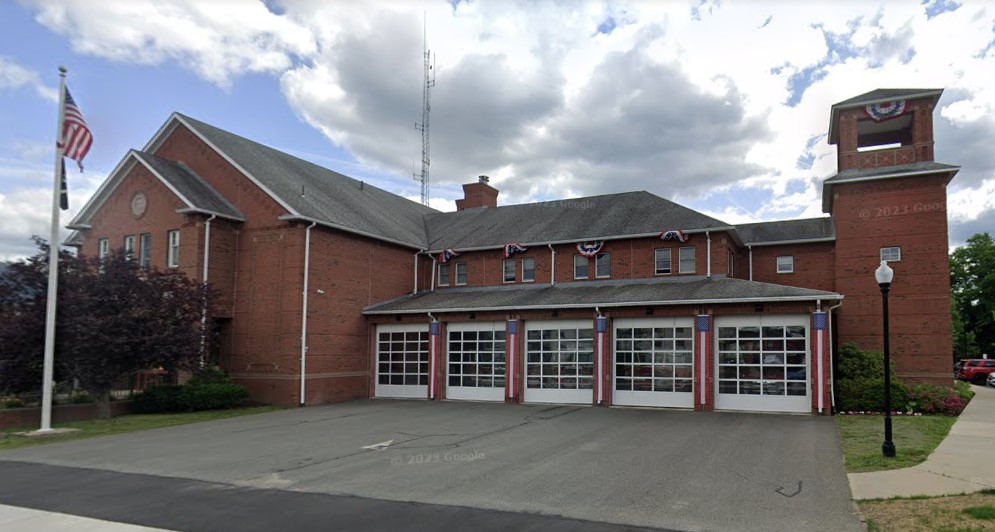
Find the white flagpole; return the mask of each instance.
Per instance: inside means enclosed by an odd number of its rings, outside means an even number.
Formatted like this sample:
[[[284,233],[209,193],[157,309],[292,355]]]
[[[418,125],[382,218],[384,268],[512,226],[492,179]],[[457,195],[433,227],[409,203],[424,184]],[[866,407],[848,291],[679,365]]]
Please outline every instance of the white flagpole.
[[[62,132],[63,128],[65,99],[65,81],[66,69],[60,65],[58,69],[60,74],[59,105],[56,141],[56,149],[50,237],[48,243],[50,248],[46,319],[41,420],[41,426],[38,432],[51,432],[51,420],[53,385],[56,313],[57,304],[59,258],[59,233],[61,182],[63,158]]]

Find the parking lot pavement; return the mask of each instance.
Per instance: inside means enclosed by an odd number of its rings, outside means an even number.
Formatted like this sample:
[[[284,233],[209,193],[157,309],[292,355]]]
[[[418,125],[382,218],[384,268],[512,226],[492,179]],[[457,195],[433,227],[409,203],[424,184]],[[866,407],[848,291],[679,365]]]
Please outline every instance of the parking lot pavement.
[[[627,525],[676,529],[797,530],[858,530],[862,527],[854,513],[835,427],[831,418],[632,409],[444,402],[370,400],[307,408],[2,452],[0,459],[199,480],[250,488],[297,491],[529,513]]]

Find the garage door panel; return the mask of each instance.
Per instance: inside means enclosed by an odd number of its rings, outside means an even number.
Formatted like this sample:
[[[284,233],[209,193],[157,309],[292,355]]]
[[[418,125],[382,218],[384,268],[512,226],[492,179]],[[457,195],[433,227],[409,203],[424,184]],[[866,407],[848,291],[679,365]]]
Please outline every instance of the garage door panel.
[[[377,372],[375,390],[375,396],[380,397],[405,398],[426,398],[428,393],[429,365],[429,331],[427,326],[419,324],[377,326]]]
[[[647,318],[643,319],[619,319],[614,322],[614,389],[613,404],[631,406],[652,406],[693,408],[694,370],[693,320],[683,318]]]
[[[716,318],[716,366],[715,375],[717,382],[715,404],[716,409],[788,412],[809,412],[812,406],[808,380],[809,370],[808,316],[803,315],[791,316],[777,316]]]
[[[447,327],[448,344],[447,357],[447,399],[491,401],[503,401],[505,395],[506,349],[505,322],[450,323]]]
[[[554,321],[535,321],[526,323],[526,381],[524,401],[535,403],[565,403],[588,404],[593,403],[594,373],[594,333],[592,321],[583,320],[558,320]]]

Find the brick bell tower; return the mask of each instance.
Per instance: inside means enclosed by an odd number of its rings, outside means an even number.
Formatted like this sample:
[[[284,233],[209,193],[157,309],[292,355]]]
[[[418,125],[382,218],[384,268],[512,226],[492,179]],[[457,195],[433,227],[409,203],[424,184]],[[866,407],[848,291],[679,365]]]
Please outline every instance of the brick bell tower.
[[[836,291],[846,296],[837,318],[838,345],[851,342],[866,350],[882,350],[882,297],[873,273],[882,260],[888,260],[895,273],[890,293],[890,349],[897,375],[907,381],[949,385],[951,381],[952,352],[946,187],[960,167],[935,162],[932,114],[943,89],[878,89],[832,105],[828,141],[838,149],[838,173],[823,182],[823,210],[832,215],[836,233],[835,263]]]

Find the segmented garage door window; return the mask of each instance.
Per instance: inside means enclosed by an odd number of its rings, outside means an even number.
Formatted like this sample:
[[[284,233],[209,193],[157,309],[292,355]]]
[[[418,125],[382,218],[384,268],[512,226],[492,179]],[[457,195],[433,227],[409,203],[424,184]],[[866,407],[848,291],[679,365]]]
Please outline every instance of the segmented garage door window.
[[[719,327],[718,332],[718,351],[719,393],[726,394],[789,396],[806,396],[807,373],[806,368],[806,328],[802,326],[744,326],[740,327]]]
[[[449,360],[449,386],[488,388],[505,387],[505,331],[469,330],[449,332],[448,356]]]
[[[645,328],[616,328],[615,353],[616,351],[615,384],[616,390],[635,391],[691,392],[693,372],[693,335],[691,327],[650,327]]]
[[[593,389],[594,340],[592,327],[579,328],[540,329],[527,331],[527,387],[546,389]]]
[[[428,331],[409,331],[407,332],[378,332],[378,383],[382,385],[428,385],[429,335]]]

